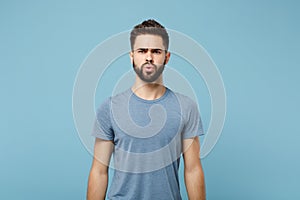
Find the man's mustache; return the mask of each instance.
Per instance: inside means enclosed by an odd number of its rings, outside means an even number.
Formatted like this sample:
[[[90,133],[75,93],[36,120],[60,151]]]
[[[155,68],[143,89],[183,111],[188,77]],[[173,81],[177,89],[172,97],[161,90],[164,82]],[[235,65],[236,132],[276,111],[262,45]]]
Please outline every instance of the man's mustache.
[[[142,67],[144,67],[146,65],[150,65],[156,68],[158,67],[156,65],[149,62],[147,62],[143,64]]]

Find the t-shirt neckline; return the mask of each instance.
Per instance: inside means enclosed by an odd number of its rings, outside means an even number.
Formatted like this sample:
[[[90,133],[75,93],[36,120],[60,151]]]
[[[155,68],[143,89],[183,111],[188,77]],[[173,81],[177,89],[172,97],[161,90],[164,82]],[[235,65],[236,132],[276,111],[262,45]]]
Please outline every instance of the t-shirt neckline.
[[[160,97],[156,99],[152,100],[147,100],[142,98],[138,96],[133,92],[131,88],[129,88],[130,96],[131,96],[135,99],[142,102],[147,103],[155,103],[161,101],[166,98],[170,90],[168,89],[170,88],[165,87],[166,89],[163,95]]]

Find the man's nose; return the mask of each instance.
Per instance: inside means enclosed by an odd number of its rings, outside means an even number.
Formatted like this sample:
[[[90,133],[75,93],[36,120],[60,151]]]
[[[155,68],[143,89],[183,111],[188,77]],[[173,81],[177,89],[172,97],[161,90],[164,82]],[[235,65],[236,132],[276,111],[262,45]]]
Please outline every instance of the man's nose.
[[[146,60],[147,62],[151,62],[152,64],[153,60],[153,56],[151,51],[148,51],[146,56]]]

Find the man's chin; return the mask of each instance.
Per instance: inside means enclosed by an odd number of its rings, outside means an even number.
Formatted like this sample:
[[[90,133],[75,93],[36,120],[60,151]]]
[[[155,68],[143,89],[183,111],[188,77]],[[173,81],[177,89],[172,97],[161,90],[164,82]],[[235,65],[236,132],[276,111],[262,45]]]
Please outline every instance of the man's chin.
[[[153,84],[157,84],[157,79],[153,80],[142,79],[142,81],[146,82],[144,83]]]
[[[156,79],[158,78],[155,78],[146,74],[143,74],[143,76],[139,76],[139,78],[143,81],[147,83],[152,83],[158,80]]]

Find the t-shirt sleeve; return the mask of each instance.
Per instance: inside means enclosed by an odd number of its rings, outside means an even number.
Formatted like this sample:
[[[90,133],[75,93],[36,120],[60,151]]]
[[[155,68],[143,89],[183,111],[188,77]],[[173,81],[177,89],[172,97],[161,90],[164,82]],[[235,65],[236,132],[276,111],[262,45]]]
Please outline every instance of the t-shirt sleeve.
[[[183,129],[182,135],[183,139],[187,139],[202,135],[204,134],[203,130],[202,123],[199,112],[196,102],[192,101],[193,100],[188,100],[186,103],[184,110],[186,113],[184,114],[185,120],[184,119],[185,123]]]
[[[109,98],[103,102],[99,107],[96,112],[96,117],[93,128],[92,132],[92,136],[105,140],[113,140],[114,138],[114,134],[112,126],[111,117],[111,112],[110,107],[111,99]]]

